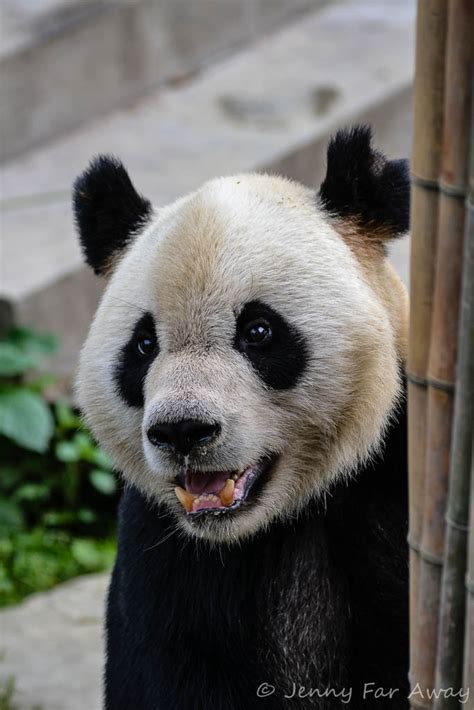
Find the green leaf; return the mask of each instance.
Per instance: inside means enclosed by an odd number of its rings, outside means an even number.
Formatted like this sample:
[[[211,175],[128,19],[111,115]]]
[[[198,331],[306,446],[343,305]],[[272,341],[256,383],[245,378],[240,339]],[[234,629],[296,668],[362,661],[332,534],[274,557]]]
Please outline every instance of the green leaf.
[[[62,429],[69,430],[73,430],[78,429],[81,425],[81,421],[67,401],[62,400],[55,403],[55,414],[58,424]]]
[[[74,460],[81,460],[101,469],[112,469],[112,464],[109,458],[102,449],[97,446],[91,436],[87,431],[82,430],[75,434],[71,442],[76,448],[78,459]]]
[[[27,483],[20,486],[14,493],[14,500],[18,502],[25,501],[33,502],[43,500],[48,497],[50,492],[48,486],[44,484]]]
[[[15,546],[13,540],[13,536],[5,537],[7,536],[0,536],[0,560],[5,560],[13,554],[15,550]],[[0,661],[1,659],[1,651],[0,653]],[[1,564],[0,569],[1,571]]]
[[[95,447],[95,445],[91,437],[87,432],[83,431],[78,431],[74,437],[74,441],[81,453],[81,458],[87,461],[89,457],[93,455]]]
[[[7,377],[16,376],[22,374],[28,370],[38,367],[41,361],[41,356],[52,354],[57,350],[57,339],[51,335],[38,334],[23,328],[15,328],[9,332],[6,338],[0,341],[0,376]]]
[[[116,481],[114,475],[110,472],[98,469],[94,469],[89,474],[89,479],[96,490],[105,495],[112,495],[116,490]]]
[[[77,512],[77,517],[80,522],[84,524],[90,524],[94,523],[97,519],[97,515],[93,510],[86,508],[82,508]]]
[[[0,499],[0,536],[4,536],[20,530],[24,525],[24,518],[21,509],[14,502],[4,499]]]
[[[45,374],[32,380],[28,380],[27,384],[28,388],[35,392],[42,393],[49,387],[57,382],[58,378],[54,375],[49,374]]]
[[[6,341],[12,343],[25,352],[30,353],[37,353],[46,355],[53,354],[58,350],[58,340],[54,335],[50,334],[38,333],[26,328],[17,327],[11,330],[8,335]]]
[[[111,461],[107,454],[100,448],[98,447],[91,441],[92,445],[88,453],[86,460],[90,463],[101,469],[108,470],[112,470],[113,466]]]
[[[100,567],[102,563],[102,556],[100,551],[92,540],[80,539],[75,539],[72,544],[72,553],[75,560],[80,564],[87,569],[93,570]]]
[[[50,410],[45,401],[37,394],[32,392],[25,388],[17,388],[0,391],[0,434],[9,438],[20,446],[43,454],[47,449],[54,430],[54,421]]]
[[[78,516],[76,516],[75,512],[69,510],[63,511],[49,510],[42,515],[41,520],[42,524],[48,527],[52,527],[69,525],[73,524]]]
[[[72,441],[64,441],[58,442],[55,448],[55,452],[57,459],[61,461],[66,463],[77,462],[81,459],[81,452],[74,440]]]
[[[34,368],[38,364],[38,360],[34,355],[24,352],[14,344],[7,341],[0,341],[0,376],[9,377],[19,375],[30,369]]]
[[[2,466],[0,469],[0,490],[9,491],[19,483],[23,476],[21,471],[16,468],[12,466]]]

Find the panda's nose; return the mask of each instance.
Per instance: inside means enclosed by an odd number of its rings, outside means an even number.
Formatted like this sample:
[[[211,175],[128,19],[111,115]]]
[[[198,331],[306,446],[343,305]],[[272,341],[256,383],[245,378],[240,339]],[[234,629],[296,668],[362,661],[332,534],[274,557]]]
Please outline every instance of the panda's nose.
[[[147,430],[147,436],[150,442],[155,446],[159,448],[173,450],[174,452],[184,456],[190,453],[193,448],[200,446],[204,446],[210,443],[219,435],[221,427],[216,423],[208,423],[196,420],[183,420],[176,422],[156,423]]]

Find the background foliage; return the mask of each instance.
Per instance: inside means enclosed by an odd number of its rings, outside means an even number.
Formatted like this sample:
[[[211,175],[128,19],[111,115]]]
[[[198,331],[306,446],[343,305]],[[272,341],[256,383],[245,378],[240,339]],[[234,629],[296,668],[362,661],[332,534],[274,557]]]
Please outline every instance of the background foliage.
[[[66,401],[49,402],[44,394],[54,379],[49,376],[32,376],[46,357],[55,352],[58,346],[54,337],[37,334],[29,330],[16,328],[0,341],[0,606],[16,602],[30,592],[46,589],[77,574],[102,570],[110,566],[115,553],[114,528],[117,488],[110,462],[102,450],[98,448],[75,412]]]

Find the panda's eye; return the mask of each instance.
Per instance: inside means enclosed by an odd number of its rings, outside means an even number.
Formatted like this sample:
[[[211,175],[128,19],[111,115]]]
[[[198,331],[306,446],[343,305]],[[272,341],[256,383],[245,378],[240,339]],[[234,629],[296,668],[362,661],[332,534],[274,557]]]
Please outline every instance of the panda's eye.
[[[149,334],[142,334],[137,338],[136,345],[137,350],[140,356],[144,357],[148,357],[155,351],[156,345],[156,341],[155,337]]]
[[[246,344],[250,346],[258,346],[269,343],[272,337],[272,329],[270,323],[264,319],[260,319],[249,322],[245,327],[243,331],[243,338]]]

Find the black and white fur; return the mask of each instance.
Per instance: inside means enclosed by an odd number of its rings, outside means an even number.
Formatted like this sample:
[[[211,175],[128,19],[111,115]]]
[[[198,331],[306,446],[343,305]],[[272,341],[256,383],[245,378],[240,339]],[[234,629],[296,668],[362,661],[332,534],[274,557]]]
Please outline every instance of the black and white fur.
[[[406,708],[408,687],[406,428],[403,369],[406,353],[407,297],[384,252],[390,239],[407,230],[409,193],[406,162],[388,161],[371,147],[369,128],[359,127],[337,134],[329,146],[327,176],[318,194],[278,177],[245,175],[215,180],[171,206],[155,211],[135,190],[122,166],[113,159],[99,157],[76,183],[73,205],[87,262],[109,281],[81,357],[77,391],[85,416],[127,481],[120,508],[119,549],[109,594],[107,620],[106,709],[115,710],[252,710],[256,708]],[[270,460],[241,506],[218,515],[186,513],[173,492],[180,475],[245,470]],[[155,443],[149,432],[159,424],[174,425],[187,420],[218,423],[211,442],[182,457]],[[270,324],[271,340],[260,349],[245,337],[253,322]]]

